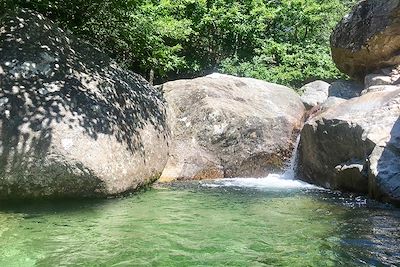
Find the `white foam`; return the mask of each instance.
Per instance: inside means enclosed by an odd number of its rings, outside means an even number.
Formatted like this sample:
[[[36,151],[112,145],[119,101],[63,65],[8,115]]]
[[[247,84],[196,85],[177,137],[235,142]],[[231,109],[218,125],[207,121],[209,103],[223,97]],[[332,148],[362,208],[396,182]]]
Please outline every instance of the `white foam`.
[[[244,188],[265,189],[318,189],[319,187],[307,183],[299,180],[289,179],[283,174],[271,174],[266,177],[262,178],[238,178],[218,179],[212,182],[213,183],[207,182],[203,182],[202,185],[208,187],[240,187]]]
[[[202,182],[203,187],[204,186],[213,188],[218,187],[233,187],[252,188],[264,190],[267,189],[280,189],[278,190],[287,189],[319,189],[324,190],[323,188],[307,183],[296,178],[296,173],[298,157],[298,147],[300,140],[300,136],[298,136],[295,144],[291,159],[288,163],[286,170],[282,173],[276,173],[270,174],[263,178],[232,178],[218,179],[211,182]]]

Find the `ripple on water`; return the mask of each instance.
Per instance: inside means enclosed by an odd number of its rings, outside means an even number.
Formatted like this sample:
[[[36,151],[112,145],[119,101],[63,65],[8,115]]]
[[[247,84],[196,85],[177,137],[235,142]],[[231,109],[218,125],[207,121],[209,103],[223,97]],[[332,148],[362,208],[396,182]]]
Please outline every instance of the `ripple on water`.
[[[162,188],[149,190],[126,198],[107,200],[33,203],[0,205],[0,266],[66,266],[70,265],[129,266],[322,266],[397,265],[400,261],[400,211],[390,206],[381,205],[360,196],[328,191],[296,181],[280,181],[273,177],[268,182],[261,179],[240,179],[179,183]]]

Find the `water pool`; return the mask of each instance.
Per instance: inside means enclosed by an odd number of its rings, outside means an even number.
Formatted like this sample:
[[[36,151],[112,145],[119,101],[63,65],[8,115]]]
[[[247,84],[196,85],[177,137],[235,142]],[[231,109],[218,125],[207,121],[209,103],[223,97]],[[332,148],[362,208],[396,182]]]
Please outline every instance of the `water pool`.
[[[103,200],[67,201],[44,201],[32,203],[1,203],[0,208],[0,266],[331,266],[396,265],[400,263],[400,210],[359,196],[331,192],[296,181],[285,184],[264,179],[232,179],[216,181],[178,183],[166,186],[159,186],[124,198]]]

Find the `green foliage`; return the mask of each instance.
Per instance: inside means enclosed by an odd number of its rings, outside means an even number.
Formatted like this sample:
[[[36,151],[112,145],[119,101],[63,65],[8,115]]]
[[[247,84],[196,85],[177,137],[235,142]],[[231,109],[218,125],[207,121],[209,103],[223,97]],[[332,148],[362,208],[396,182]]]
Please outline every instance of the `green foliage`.
[[[318,79],[329,80],[338,78],[342,76],[334,65],[330,57],[329,38],[331,30],[347,9],[340,0],[283,0],[281,1],[259,1],[257,8],[257,19],[263,21],[262,23],[255,21],[251,24],[258,25],[258,31],[255,35],[257,41],[250,59],[236,56],[224,59],[219,66],[223,72],[244,76],[257,78],[294,87],[298,87],[308,81]]]
[[[182,43],[191,33],[191,21],[187,19],[178,19],[170,14],[179,11],[180,6],[172,5],[170,1],[161,1],[159,5],[152,4],[152,1],[136,1],[143,3],[138,7],[138,3],[132,3],[124,2],[123,6],[115,5],[103,5],[96,15],[89,20],[85,25],[85,31],[94,35],[98,45],[113,54],[117,59],[128,67],[142,73],[146,73],[151,69],[155,70],[158,75],[164,76],[168,71],[176,70],[185,66],[185,60],[180,54],[182,47]]]
[[[223,72],[245,77],[251,77],[289,86],[297,88],[310,81],[319,79],[324,80],[329,80],[341,78],[342,76],[332,62],[329,52],[329,47],[316,44],[310,44],[305,46],[286,44],[288,43],[278,43],[272,40],[268,40],[262,49],[258,50],[256,55],[250,61],[241,61],[237,57],[224,59],[221,64],[221,69]]]
[[[71,0],[0,0],[0,7],[7,9],[15,7],[27,7],[38,11],[55,20],[78,35],[82,36],[110,54],[127,67],[146,76],[152,69],[160,81],[173,78],[190,77],[216,71],[245,76],[255,77],[296,87],[309,80],[316,79],[333,79],[341,76],[331,61],[328,39],[332,28],[355,1],[351,0],[253,0],[236,1],[228,0]]]

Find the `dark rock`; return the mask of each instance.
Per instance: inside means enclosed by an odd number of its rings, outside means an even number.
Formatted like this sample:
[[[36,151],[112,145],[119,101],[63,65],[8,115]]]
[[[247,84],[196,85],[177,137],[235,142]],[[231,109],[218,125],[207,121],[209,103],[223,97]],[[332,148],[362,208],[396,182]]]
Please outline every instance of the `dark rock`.
[[[400,64],[400,4],[399,0],[363,0],[358,2],[352,10],[349,15],[345,16],[332,33],[331,38],[332,57],[337,66],[341,71],[362,82],[366,75],[384,67]]]

